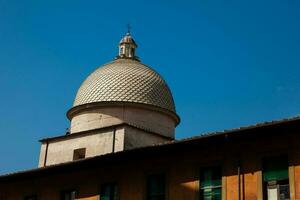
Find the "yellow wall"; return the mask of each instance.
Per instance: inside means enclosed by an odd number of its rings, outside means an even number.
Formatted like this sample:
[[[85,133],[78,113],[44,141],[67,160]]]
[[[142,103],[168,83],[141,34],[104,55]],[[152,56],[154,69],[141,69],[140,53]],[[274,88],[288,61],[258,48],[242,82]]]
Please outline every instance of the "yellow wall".
[[[261,159],[267,155],[273,155],[286,153],[289,157],[290,161],[290,166],[293,166],[293,173],[290,173],[294,181],[290,186],[293,187],[294,195],[294,200],[300,200],[300,162],[299,139],[294,138],[290,141],[278,137],[273,140],[271,145],[266,145],[265,141],[238,143],[230,143],[226,144],[209,142],[204,145],[200,145],[180,147],[167,151],[158,151],[143,157],[142,154],[138,154],[122,161],[115,161],[116,163],[107,164],[103,163],[94,163],[84,167],[68,168],[64,170],[52,172],[50,169],[48,174],[8,180],[4,181],[0,179],[0,199],[5,197],[6,200],[20,200],[26,195],[37,194],[39,199],[48,200],[58,200],[61,191],[67,189],[77,189],[78,193],[77,199],[84,200],[99,200],[99,196],[101,184],[110,182],[114,182],[118,183],[120,200],[145,200],[145,181],[148,174],[160,172],[165,172],[167,179],[167,199],[172,200],[196,200],[198,196],[199,178],[199,174],[201,167],[220,165],[223,167],[224,199],[231,200],[238,200],[238,186],[237,165],[238,159],[241,167],[241,200],[261,200],[262,195],[261,182]]]

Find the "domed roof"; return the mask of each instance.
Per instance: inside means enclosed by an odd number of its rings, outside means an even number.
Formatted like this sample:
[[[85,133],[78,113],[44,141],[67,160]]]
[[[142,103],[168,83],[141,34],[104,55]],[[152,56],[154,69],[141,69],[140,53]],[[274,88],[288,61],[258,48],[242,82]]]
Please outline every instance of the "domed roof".
[[[134,59],[123,58],[119,58],[111,62],[102,66],[93,72],[83,83],[79,89],[74,102],[74,107],[81,105],[98,102],[130,102],[150,105],[168,110],[175,113],[175,106],[171,92],[168,86],[161,76],[147,66]]]

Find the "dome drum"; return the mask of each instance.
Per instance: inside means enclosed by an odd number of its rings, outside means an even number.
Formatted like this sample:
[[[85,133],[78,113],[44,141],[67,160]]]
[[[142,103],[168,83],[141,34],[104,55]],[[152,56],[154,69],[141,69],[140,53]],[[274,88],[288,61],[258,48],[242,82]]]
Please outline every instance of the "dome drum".
[[[76,133],[89,130],[93,130],[121,124],[127,124],[139,128],[141,128],[150,132],[158,134],[171,139],[174,139],[174,127],[179,123],[179,118],[175,115],[167,110],[163,110],[159,108],[153,108],[153,106],[146,105],[134,103],[108,102],[93,103],[80,106],[74,108],[69,111],[68,114],[71,120],[70,133]]]
[[[172,112],[167,109],[165,109],[151,105],[139,103],[131,102],[120,102],[116,101],[112,102],[111,101],[108,101],[104,102],[99,102],[89,103],[73,107],[67,113],[67,118],[71,121],[73,117],[83,112],[87,112],[91,110],[94,110],[99,108],[108,107],[134,107],[143,109],[150,110],[162,113],[162,114],[167,115],[173,119],[176,125],[178,125],[180,122],[180,118],[176,113]]]

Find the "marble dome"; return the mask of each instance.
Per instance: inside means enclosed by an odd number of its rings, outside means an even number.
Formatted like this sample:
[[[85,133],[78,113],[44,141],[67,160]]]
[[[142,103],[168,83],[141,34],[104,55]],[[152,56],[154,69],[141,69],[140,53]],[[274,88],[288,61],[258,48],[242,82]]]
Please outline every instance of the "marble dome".
[[[73,105],[74,107],[97,102],[127,102],[145,104],[161,108],[176,113],[174,102],[171,92],[167,84],[161,76],[156,72],[136,59],[126,58],[118,58],[113,61],[98,68],[83,82],[78,91]]]

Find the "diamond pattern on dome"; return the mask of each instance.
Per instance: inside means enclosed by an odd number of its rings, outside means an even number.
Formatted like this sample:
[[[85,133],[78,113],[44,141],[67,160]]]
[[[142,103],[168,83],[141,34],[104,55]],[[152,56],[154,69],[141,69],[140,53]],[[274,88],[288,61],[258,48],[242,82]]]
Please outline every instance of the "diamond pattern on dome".
[[[74,107],[80,105],[96,102],[103,102],[112,101],[141,103],[155,106],[170,110],[170,111],[175,112],[175,108],[173,98],[170,90],[168,86],[161,76],[153,70],[137,61],[130,59],[118,59],[97,69],[85,80],[79,89],[74,102]]]

